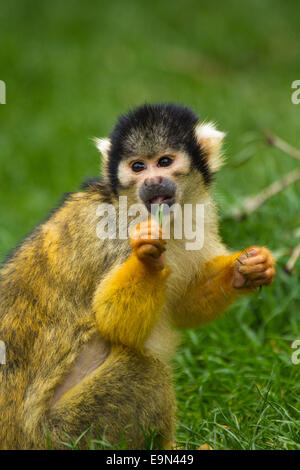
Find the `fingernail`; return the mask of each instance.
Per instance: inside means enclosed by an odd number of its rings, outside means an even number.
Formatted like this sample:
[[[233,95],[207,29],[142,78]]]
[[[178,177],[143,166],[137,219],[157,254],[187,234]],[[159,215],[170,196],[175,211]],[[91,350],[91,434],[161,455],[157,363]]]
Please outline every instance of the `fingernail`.
[[[257,255],[258,253],[257,249],[255,248],[253,248],[248,251],[248,255],[253,256]]]

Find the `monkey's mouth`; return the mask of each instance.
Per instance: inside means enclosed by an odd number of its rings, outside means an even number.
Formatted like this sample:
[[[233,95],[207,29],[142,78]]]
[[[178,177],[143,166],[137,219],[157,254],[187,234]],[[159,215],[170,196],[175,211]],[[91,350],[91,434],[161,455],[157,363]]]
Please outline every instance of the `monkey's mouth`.
[[[175,183],[171,180],[165,177],[158,177],[154,178],[150,178],[146,179],[142,185],[139,190],[139,196],[145,205],[147,209],[151,214],[157,210],[159,204],[171,207],[175,202],[176,192],[176,188]]]
[[[168,204],[168,201],[172,200],[172,198],[165,196],[157,196],[152,198],[148,201],[146,202],[149,204],[160,204],[164,203]]]
[[[170,207],[175,203],[175,197],[173,196],[163,196],[159,195],[161,196],[156,196],[148,200],[145,204],[149,212],[151,212],[151,209],[155,211],[157,205],[162,204],[166,205]]]

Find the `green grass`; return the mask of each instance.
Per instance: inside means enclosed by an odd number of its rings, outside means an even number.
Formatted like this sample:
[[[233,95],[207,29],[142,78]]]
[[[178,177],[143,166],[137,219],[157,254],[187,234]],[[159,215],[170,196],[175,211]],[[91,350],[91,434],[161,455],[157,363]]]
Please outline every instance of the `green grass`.
[[[98,174],[98,155],[89,137],[107,135],[120,113],[137,104],[147,101],[175,101],[192,106],[203,118],[217,121],[221,130],[229,132],[225,146],[229,164],[219,173],[215,192],[222,216],[245,197],[255,193],[297,166],[297,161],[264,144],[262,136],[263,129],[270,129],[300,149],[299,119],[300,107],[291,103],[291,83],[299,78],[300,6],[298,1],[263,0],[218,2],[180,1],[92,1],[86,4],[78,0],[45,2],[12,0],[0,6],[0,78],[7,84],[7,105],[0,105],[0,255],[1,259],[54,206],[63,192],[74,190],[85,177]],[[273,287],[238,302],[225,317],[203,329],[186,332],[176,359],[176,386],[179,408],[178,440],[185,445],[196,446],[206,441],[217,449],[300,449],[299,397],[300,367],[291,363],[291,342],[300,336],[299,261],[292,276],[285,274],[282,268],[287,259],[289,249],[299,242],[300,212],[300,187],[297,183],[270,200],[252,216],[241,222],[223,218],[222,235],[231,249],[241,249],[253,243],[267,245],[279,255],[276,281]]]

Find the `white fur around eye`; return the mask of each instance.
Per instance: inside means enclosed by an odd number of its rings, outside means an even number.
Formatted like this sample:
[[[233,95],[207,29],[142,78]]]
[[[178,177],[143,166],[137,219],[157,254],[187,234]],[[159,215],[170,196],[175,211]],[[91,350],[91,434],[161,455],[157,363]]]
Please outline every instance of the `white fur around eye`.
[[[172,177],[177,175],[181,175],[188,174],[190,170],[190,157],[183,153],[175,153],[170,150],[161,155],[147,161],[147,167],[145,170],[136,173],[132,171],[131,165],[129,164],[128,160],[121,161],[118,168],[118,178],[121,184],[126,187],[132,182],[136,183],[141,180],[147,177],[159,176]],[[163,158],[164,155],[172,158],[173,160],[172,165],[165,167],[158,167],[157,162],[159,158]]]
[[[178,153],[178,154],[175,159],[172,166],[172,170],[179,173],[180,174],[187,174],[190,172],[191,166],[191,160],[189,156],[187,154],[183,153]]]
[[[127,161],[121,161],[118,168],[118,179],[122,185],[126,187],[126,186],[130,184],[134,179],[135,174],[132,171]]]

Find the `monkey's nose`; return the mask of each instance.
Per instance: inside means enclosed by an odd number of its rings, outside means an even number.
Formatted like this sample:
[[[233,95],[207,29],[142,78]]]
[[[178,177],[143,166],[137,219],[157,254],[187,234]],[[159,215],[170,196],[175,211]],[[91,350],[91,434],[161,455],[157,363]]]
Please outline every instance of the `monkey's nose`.
[[[159,176],[156,177],[148,178],[147,177],[144,181],[145,186],[154,186],[161,185],[163,181],[163,177]]]

